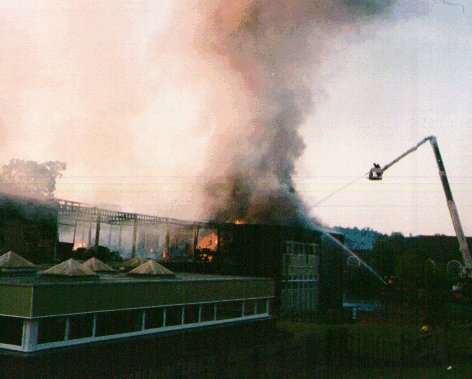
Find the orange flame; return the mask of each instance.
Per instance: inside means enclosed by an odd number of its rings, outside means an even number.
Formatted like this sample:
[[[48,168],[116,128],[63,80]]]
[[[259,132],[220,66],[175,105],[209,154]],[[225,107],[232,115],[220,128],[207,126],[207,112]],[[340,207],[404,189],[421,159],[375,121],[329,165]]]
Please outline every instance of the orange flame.
[[[75,251],[80,248],[87,248],[88,246],[87,242],[83,241],[76,241],[73,246],[72,250]]]
[[[234,224],[238,224],[237,225],[241,224],[245,224],[244,220],[240,219],[236,219],[234,222]]]
[[[197,244],[197,248],[201,250],[202,249],[208,249],[214,251],[215,251],[218,243],[218,238],[216,233],[212,232],[200,239],[199,243]]]

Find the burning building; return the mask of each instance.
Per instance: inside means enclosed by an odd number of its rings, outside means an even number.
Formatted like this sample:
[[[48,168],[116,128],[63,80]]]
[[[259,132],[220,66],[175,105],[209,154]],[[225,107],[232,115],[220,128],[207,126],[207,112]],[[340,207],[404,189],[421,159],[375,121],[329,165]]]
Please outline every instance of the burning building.
[[[204,194],[204,218],[217,222],[217,244],[215,248],[200,248],[200,256],[218,272],[271,277],[276,280],[276,296],[280,310],[314,313],[340,309],[342,288],[342,254],[325,242],[327,235],[317,220],[313,220],[301,194],[297,191],[295,178],[297,159],[302,156],[306,145],[299,130],[316,107],[316,93],[322,90],[320,71],[323,63],[332,51],[331,42],[339,37],[354,35],[377,16],[389,14],[393,1],[362,1],[291,0],[288,6],[286,2],[250,0],[240,1],[222,0],[203,2],[198,9],[203,17],[202,27],[192,30],[192,39],[216,68],[219,79],[232,84],[231,90],[219,93],[206,104],[215,120],[214,142],[211,146],[206,171],[212,174],[206,178]],[[232,98],[227,108],[222,107],[219,96]],[[218,62],[223,67],[218,71]]]
[[[306,228],[278,225],[256,224],[224,224],[220,231],[220,237],[221,243],[219,248],[221,272],[250,276],[269,277],[275,280],[276,301],[274,306],[280,314],[291,314],[313,318],[318,318],[328,313],[340,313],[342,308],[342,290],[343,256],[339,249],[333,249],[323,236],[325,232],[319,228]],[[331,232],[337,239],[342,239],[341,235]]]
[[[274,279],[275,287],[274,312],[279,315],[286,315],[312,319],[318,319],[334,313],[340,316],[342,309],[343,275],[344,254],[332,241],[332,237],[342,242],[343,236],[336,232],[318,227],[307,227],[267,224],[217,223],[207,226],[212,228],[196,234],[201,235],[196,242],[194,262],[185,262],[167,261],[162,264],[176,271],[191,271],[253,277],[265,277]]]
[[[311,319],[318,319],[333,313],[340,315],[342,310],[343,274],[344,254],[338,246],[334,246],[332,239],[342,240],[342,235],[336,232],[324,229],[314,223],[302,222],[287,224],[276,223],[270,219],[252,223],[245,223],[241,217],[235,222],[192,222],[124,212],[112,212],[77,204],[64,204],[60,211],[61,217],[76,220],[79,214],[84,222],[94,222],[96,227],[88,230],[95,230],[97,241],[101,224],[114,223],[114,229],[119,233],[125,230],[122,226],[128,225],[134,241],[131,247],[131,256],[148,256],[147,247],[153,247],[160,253],[153,255],[166,267],[175,272],[187,272],[245,276],[245,277],[273,278],[275,284],[274,313],[281,315],[294,315]],[[160,231],[159,241],[151,239],[151,230]],[[102,239],[102,244],[114,239],[113,235],[106,234],[107,238]],[[122,251],[118,245],[120,255],[127,256],[128,251]],[[118,234],[119,240],[123,240],[124,235]]]
[[[53,260],[57,244],[60,249],[64,242],[56,243],[57,225],[79,218],[88,225],[94,221],[94,228],[88,226],[89,238],[93,228],[98,241],[101,224],[112,223],[113,229],[104,227],[107,232],[99,247],[112,247],[114,236],[111,232],[115,230],[120,241],[125,239],[120,234],[127,226],[134,242],[131,250],[135,251],[134,256],[146,255],[146,245],[163,249],[160,256],[162,264],[174,271],[236,275],[247,277],[272,278],[275,283],[274,313],[304,315],[314,319],[331,312],[340,313],[342,306],[342,275],[343,255],[339,250],[331,247],[324,237],[327,232],[320,227],[300,224],[296,225],[279,225],[268,223],[243,223],[241,219],[237,223],[197,222],[182,221],[151,216],[109,211],[72,204],[61,204],[54,206],[27,200],[4,199],[0,206],[1,215],[0,232],[4,237],[0,240],[5,251],[14,250],[36,263]],[[164,247],[151,242],[150,233],[154,229],[167,231],[161,239]],[[184,255],[175,254],[179,247],[183,246]],[[139,236],[143,236],[144,245],[140,249]],[[329,231],[338,239],[342,239],[341,235]],[[70,256],[80,257],[73,250]],[[58,249],[57,257],[63,256]]]

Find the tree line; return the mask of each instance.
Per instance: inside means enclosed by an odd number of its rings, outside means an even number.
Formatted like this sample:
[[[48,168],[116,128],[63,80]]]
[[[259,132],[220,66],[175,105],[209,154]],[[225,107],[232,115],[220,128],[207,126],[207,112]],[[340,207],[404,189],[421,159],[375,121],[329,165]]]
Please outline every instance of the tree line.
[[[405,237],[402,233],[393,233],[389,235],[379,235],[371,250],[357,252],[366,263],[370,266],[390,284],[407,292],[415,293],[419,290],[432,291],[448,291],[460,278],[460,268],[458,263],[464,264],[456,237],[441,235]],[[382,284],[367,271],[361,267],[351,266],[346,265],[345,274],[345,286],[347,291],[359,295],[365,294],[369,295],[378,291]],[[471,245],[472,239],[468,240]]]

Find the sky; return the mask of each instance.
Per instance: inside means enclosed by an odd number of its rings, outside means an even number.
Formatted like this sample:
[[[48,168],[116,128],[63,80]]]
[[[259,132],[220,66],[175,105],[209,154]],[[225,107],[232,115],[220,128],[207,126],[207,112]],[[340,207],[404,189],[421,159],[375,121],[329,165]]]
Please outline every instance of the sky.
[[[67,162],[68,168],[57,183],[57,198],[101,204],[118,204],[124,210],[185,219],[200,219],[209,201],[202,194],[205,180],[221,174],[213,163],[224,157],[225,149],[215,156],[222,135],[248,120],[244,110],[252,106],[237,75],[226,75],[231,64],[223,57],[203,51],[197,37],[202,35],[207,18],[203,13],[216,4],[218,0],[203,0],[27,1],[0,0],[0,163],[15,158],[40,161],[59,160]],[[427,6],[420,12],[410,11],[407,1],[400,1],[390,17],[377,17],[329,39],[322,59],[313,56],[318,71],[312,86],[314,106],[299,128],[306,148],[296,162],[294,178],[295,188],[313,215],[327,225],[369,227],[388,234],[396,230],[405,234],[454,234],[432,151],[427,144],[387,171],[382,182],[370,182],[362,177],[374,162],[386,164],[427,136],[436,135],[465,232],[472,236],[472,152],[468,148],[472,140],[472,0],[458,2],[426,1]],[[324,199],[338,189],[353,181],[352,185],[328,199]]]
[[[324,68],[324,94],[317,111],[303,127],[304,139],[310,142],[298,166],[298,181],[308,203],[315,204],[337,189],[361,176],[376,162],[385,165],[427,136],[436,135],[464,229],[467,235],[472,235],[472,154],[469,147],[472,141],[472,72],[469,68],[472,61],[472,2],[463,2],[465,12],[458,6],[446,6],[439,2],[433,5],[429,14],[377,29],[376,36],[344,48]],[[432,149],[427,143],[388,170],[381,182],[358,181],[338,194],[323,202],[313,210],[330,225],[354,226],[368,226],[386,233],[398,231],[408,234],[454,234]]]

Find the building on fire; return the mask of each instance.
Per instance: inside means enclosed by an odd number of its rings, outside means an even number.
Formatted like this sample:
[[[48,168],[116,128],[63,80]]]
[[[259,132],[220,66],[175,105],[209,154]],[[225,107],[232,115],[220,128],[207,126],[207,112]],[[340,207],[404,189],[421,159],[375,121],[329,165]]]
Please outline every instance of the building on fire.
[[[266,278],[273,278],[275,285],[274,313],[278,315],[290,315],[312,319],[340,317],[342,313],[343,269],[344,255],[326,236],[342,241],[342,235],[336,232],[315,227],[294,227],[275,225],[234,223],[192,222],[124,212],[104,210],[78,203],[63,201],[54,203],[22,202],[16,200],[2,203],[4,209],[9,207],[14,210],[3,211],[2,225],[17,224],[15,233],[10,233],[6,225],[3,229],[4,244],[0,246],[0,253],[13,250],[35,263],[73,257],[80,249],[93,248],[98,253],[105,247],[119,254],[143,261],[144,257],[156,259],[166,267],[176,272],[205,273]]]
[[[326,231],[273,225],[191,222],[130,213],[104,210],[76,203],[65,202],[45,203],[6,198],[0,205],[0,231],[4,236],[0,241],[0,273],[0,370],[10,377],[29,377],[33,371],[40,377],[63,377],[67,369],[76,370],[74,375],[67,373],[69,377],[82,377],[85,369],[91,377],[107,376],[131,365],[122,364],[128,359],[158,358],[159,365],[174,364],[177,355],[198,362],[210,353],[219,354],[232,348],[221,342],[230,340],[241,349],[251,349],[273,333],[273,316],[291,316],[313,319],[324,317],[338,317],[342,308],[342,255],[325,240]],[[55,265],[59,261],[73,256],[84,248],[99,253],[104,248],[131,258],[119,268],[107,266],[95,257],[81,264],[73,258]],[[107,365],[99,365],[90,360],[98,354],[107,358]],[[341,235],[330,232],[331,236],[341,240]],[[89,368],[79,367],[79,362]]]
[[[224,223],[216,226],[214,231],[210,232],[212,244],[210,248],[197,249],[196,254],[212,254],[197,265],[170,261],[162,263],[171,269],[192,271],[197,270],[223,274],[273,278],[275,283],[275,291],[274,310],[276,314],[311,319],[338,318],[342,316],[343,270],[345,258],[343,252],[332,242],[332,238],[342,241],[342,235],[334,231],[317,228],[308,228],[258,224]]]

